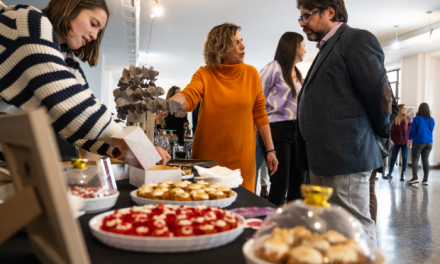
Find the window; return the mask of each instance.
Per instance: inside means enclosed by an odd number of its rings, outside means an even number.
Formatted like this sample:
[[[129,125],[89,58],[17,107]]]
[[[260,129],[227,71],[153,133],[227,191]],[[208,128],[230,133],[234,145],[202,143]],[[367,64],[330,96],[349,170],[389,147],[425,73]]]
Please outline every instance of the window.
[[[387,76],[390,83],[391,88],[394,96],[396,99],[397,103],[399,103],[400,95],[399,86],[400,88],[400,69],[396,69],[398,70],[394,70],[387,72]]]

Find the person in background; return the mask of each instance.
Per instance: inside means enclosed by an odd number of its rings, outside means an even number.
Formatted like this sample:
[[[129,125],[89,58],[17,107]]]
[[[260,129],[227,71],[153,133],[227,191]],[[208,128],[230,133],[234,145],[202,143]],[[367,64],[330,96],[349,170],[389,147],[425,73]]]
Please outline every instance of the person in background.
[[[193,137],[195,134],[196,128],[197,128],[199,113],[202,101],[198,103],[196,109],[195,108],[192,112],[192,127]]]
[[[395,145],[392,151],[390,159],[390,167],[388,175],[384,176],[383,179],[392,179],[392,175],[394,167],[396,163],[397,157],[400,151],[402,156],[402,168],[400,181],[405,181],[405,176],[408,163],[408,151],[407,142],[408,140],[410,127],[412,122],[410,117],[406,115],[406,109],[404,104],[401,104],[398,106],[399,112],[395,120],[391,129],[391,139]]]
[[[104,0],[73,0],[69,1],[51,0],[42,11],[32,6],[22,5],[4,7],[0,14],[0,113],[9,114],[23,113],[34,110],[41,106],[46,107],[54,131],[68,142],[89,152],[124,159],[119,150],[114,144],[111,137],[123,129],[125,125],[102,104],[96,98],[89,87],[83,72],[75,57],[92,66],[96,66],[98,62],[101,44],[109,17],[109,10]],[[163,149],[155,148],[161,154],[163,165],[171,158]]]
[[[328,201],[347,210],[361,222],[372,244],[376,245],[376,232],[375,225],[370,213],[370,179],[372,170],[383,166],[381,152],[376,137],[390,138],[392,104],[393,100],[384,65],[384,53],[376,37],[368,31],[352,28],[346,24],[348,20],[348,14],[343,0],[297,0],[297,7],[300,11],[299,22],[308,40],[317,42],[318,53],[307,75],[298,98],[298,118],[296,136],[298,166],[304,170],[310,170],[310,177],[313,185],[319,185],[333,188],[333,194]]]
[[[407,142],[407,146],[409,149],[412,142],[412,164],[413,178],[406,183],[412,184],[419,183],[418,178],[418,162],[421,154],[424,175],[423,179],[422,184],[428,186],[429,166],[429,156],[433,146],[433,138],[432,134],[434,129],[435,123],[434,119],[431,116],[430,106],[426,103],[422,103],[419,107],[415,117],[412,122],[411,128],[409,132],[409,137]]]
[[[280,39],[275,54],[274,60],[265,66],[260,72],[260,76],[264,93],[266,97],[266,109],[269,119],[272,138],[280,163],[278,167],[278,171],[270,177],[271,186],[268,200],[278,206],[285,204],[287,193],[287,202],[298,199],[303,199],[300,188],[305,182],[306,172],[299,169],[296,163],[296,148],[295,141],[297,110],[297,95],[299,94],[303,81],[302,76],[296,65],[303,60],[306,52],[305,47],[304,37],[298,33],[290,32],[285,32]],[[263,141],[261,138],[259,146],[263,146]],[[266,154],[266,149],[262,147],[263,154]]]
[[[264,159],[263,153],[260,147],[259,146],[258,137],[258,133],[257,131],[256,140],[256,173],[255,190],[257,190],[258,176],[261,170],[260,182],[261,188],[260,193],[260,197],[267,199],[268,197],[267,185],[266,181],[268,176],[268,172],[267,165]]]
[[[189,123],[186,115],[182,118],[175,117],[174,115],[168,115],[168,116],[164,118],[166,126],[165,129],[170,130],[175,130],[175,133],[178,137],[178,142],[180,146],[184,146],[184,139],[185,131],[188,129]],[[176,94],[180,94],[181,90],[178,86],[174,86],[169,89],[167,93],[166,100],[168,100]]]
[[[211,29],[207,36],[204,48],[204,58],[207,66],[202,67],[194,74],[190,84],[179,94],[174,96],[169,100],[179,102],[182,106],[181,110],[188,111],[194,110],[199,102],[203,98],[198,120],[197,129],[193,144],[193,158],[218,161],[218,165],[233,169],[240,169],[243,180],[242,186],[253,192],[255,188],[256,165],[255,156],[256,126],[260,135],[264,140],[264,144],[268,150],[267,159],[268,167],[274,174],[277,170],[278,162],[273,144],[267,115],[265,107],[266,101],[261,86],[260,78],[256,69],[250,65],[244,64],[245,48],[240,33],[240,27],[231,23],[225,23]]]

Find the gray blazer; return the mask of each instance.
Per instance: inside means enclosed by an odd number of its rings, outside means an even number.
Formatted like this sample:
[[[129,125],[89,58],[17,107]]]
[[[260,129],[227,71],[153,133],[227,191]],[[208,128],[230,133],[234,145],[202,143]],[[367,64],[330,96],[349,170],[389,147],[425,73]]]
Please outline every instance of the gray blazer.
[[[321,55],[316,57],[304,82],[303,87],[298,96],[298,117],[296,139],[297,162],[300,169],[305,170],[311,169],[315,175],[327,176],[343,175],[372,170],[383,166],[380,149],[375,139],[375,134],[384,138],[390,138],[390,119],[393,97],[388,82],[385,68],[383,51],[375,36],[368,31],[352,28],[344,23],[329,40]]]

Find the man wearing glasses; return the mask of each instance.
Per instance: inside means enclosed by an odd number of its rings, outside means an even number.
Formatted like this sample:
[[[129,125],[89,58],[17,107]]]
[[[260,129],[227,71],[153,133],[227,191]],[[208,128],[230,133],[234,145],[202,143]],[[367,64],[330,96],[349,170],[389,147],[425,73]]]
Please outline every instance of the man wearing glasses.
[[[368,31],[352,28],[347,25],[348,15],[343,0],[297,0],[297,8],[302,12],[298,21],[310,41],[318,42],[317,47],[319,51],[308,73],[298,98],[298,126],[296,138],[298,166],[304,170],[310,170],[311,183],[334,188],[330,202],[340,205],[359,219],[374,244],[376,243],[375,223],[371,218],[369,206],[370,202],[369,180],[372,170],[383,166],[380,149],[374,135],[384,138],[390,138],[390,119],[393,98],[384,67],[384,54],[375,36]]]

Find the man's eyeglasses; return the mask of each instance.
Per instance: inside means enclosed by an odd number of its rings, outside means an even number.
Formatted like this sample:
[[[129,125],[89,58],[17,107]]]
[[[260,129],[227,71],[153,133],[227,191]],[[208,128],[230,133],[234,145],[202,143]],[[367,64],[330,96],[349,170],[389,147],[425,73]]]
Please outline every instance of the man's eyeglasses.
[[[322,11],[318,9],[318,10],[313,11],[309,13],[305,13],[304,15],[299,17],[298,19],[298,23],[301,24],[301,22],[303,22],[307,24],[310,22],[310,17],[315,14],[320,12]]]

